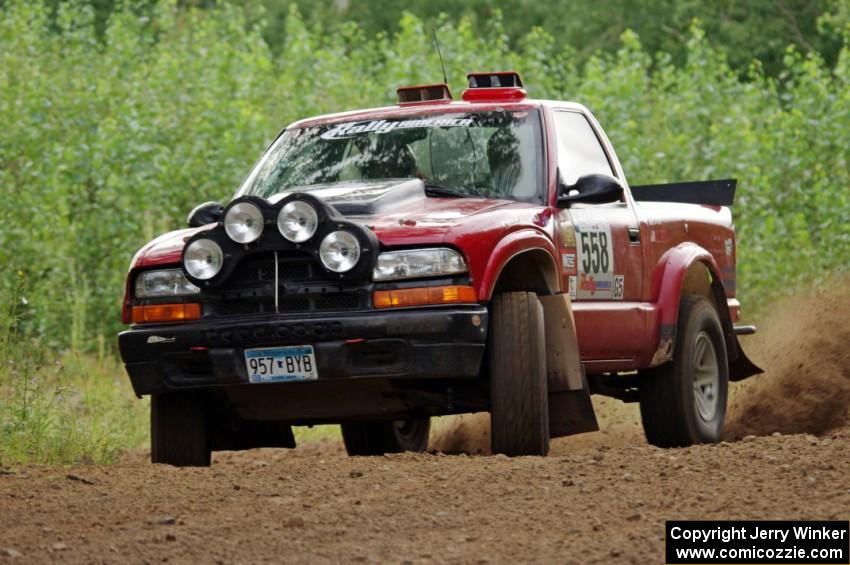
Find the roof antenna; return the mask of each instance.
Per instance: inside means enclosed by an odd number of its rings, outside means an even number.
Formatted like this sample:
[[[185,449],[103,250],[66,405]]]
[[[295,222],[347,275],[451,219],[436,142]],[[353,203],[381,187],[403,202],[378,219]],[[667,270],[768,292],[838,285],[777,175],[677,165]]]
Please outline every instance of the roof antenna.
[[[432,28],[436,46],[440,60],[443,73],[444,84],[448,85],[448,82],[443,57],[441,51],[436,29],[437,28]]]

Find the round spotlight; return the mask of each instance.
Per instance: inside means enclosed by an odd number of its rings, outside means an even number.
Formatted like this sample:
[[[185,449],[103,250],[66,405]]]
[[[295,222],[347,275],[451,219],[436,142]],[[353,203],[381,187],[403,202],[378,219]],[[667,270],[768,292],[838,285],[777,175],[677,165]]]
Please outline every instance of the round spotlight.
[[[320,247],[319,253],[321,261],[326,268],[333,272],[342,273],[349,271],[357,264],[360,256],[360,245],[357,239],[352,233],[343,230],[339,230],[330,233],[323,240]]]
[[[253,204],[246,202],[240,202],[229,209],[225,215],[224,222],[225,231],[232,240],[238,243],[245,244],[251,243],[257,240],[262,234],[264,226],[264,221],[262,213],[258,207]]]
[[[223,263],[223,253],[221,247],[213,241],[208,239],[199,239],[190,243],[186,249],[184,255],[184,267],[186,271],[191,277],[201,280],[209,280],[216,276],[221,270]]]
[[[281,209],[277,219],[278,228],[283,237],[294,243],[300,243],[308,240],[315,234],[318,224],[318,216],[314,207],[307,203],[295,200],[288,203]]]

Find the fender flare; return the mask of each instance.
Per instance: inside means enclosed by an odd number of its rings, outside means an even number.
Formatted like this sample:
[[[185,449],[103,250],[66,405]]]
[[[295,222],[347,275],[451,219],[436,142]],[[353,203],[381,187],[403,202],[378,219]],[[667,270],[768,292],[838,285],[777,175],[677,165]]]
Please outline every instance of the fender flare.
[[[549,238],[537,231],[529,229],[522,229],[511,233],[500,240],[490,254],[479,288],[479,301],[488,301],[492,298],[493,292],[501,274],[509,262],[523,253],[536,252],[543,252],[550,259],[553,274],[547,278],[547,284],[554,293],[561,292],[560,272],[556,258],[558,256],[556,248]]]
[[[670,249],[659,260],[652,277],[651,299],[658,307],[658,343],[650,365],[655,366],[671,361],[677,333],[679,309],[686,277],[694,265],[700,264],[705,268],[709,276],[709,296],[716,304],[727,347],[727,357],[731,365],[739,357],[739,346],[728,309],[725,291],[720,278],[717,264],[713,256],[701,246],[691,242],[684,242]]]

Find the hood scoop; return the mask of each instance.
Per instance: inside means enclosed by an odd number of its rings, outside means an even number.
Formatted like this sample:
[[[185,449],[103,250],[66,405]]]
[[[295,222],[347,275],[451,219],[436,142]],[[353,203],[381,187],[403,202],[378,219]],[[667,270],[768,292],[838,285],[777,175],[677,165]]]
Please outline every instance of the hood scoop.
[[[320,198],[337,209],[343,216],[371,216],[387,213],[397,207],[421,200],[426,198],[423,181],[416,179],[392,179],[376,181],[363,180],[311,186],[290,191],[308,193]]]

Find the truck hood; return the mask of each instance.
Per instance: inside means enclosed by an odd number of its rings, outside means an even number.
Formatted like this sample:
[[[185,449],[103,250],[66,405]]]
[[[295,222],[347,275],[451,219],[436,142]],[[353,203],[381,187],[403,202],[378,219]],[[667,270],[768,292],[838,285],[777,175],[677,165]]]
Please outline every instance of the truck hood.
[[[418,179],[390,179],[377,181],[354,181],[312,186],[295,191],[310,193],[333,205],[338,211],[348,218],[362,223],[372,228],[384,244],[391,245],[402,238],[407,244],[432,243],[442,240],[446,232],[482,212],[515,203],[514,201],[488,198],[430,197],[426,195],[423,182]],[[274,202],[285,197],[286,193],[272,197]]]
[[[528,209],[534,205],[507,200],[487,198],[430,197],[425,195],[423,184],[417,179],[401,179],[389,181],[337,183],[333,185],[318,185],[303,190],[321,198],[333,205],[349,219],[363,223],[372,229],[384,246],[436,244],[445,241],[450,231],[479,217],[482,213],[501,208],[518,208],[524,210],[523,216],[530,216]],[[167,233],[151,241],[137,253],[130,268],[137,268],[179,262],[185,242],[198,232],[214,228],[215,223],[198,228],[183,229]],[[283,198],[283,194],[272,198],[273,203]]]
[[[376,234],[382,243],[389,246],[404,244],[409,245],[434,244],[446,241],[450,231],[480,217],[483,213],[517,204],[513,201],[481,198],[457,198],[427,197],[413,206],[400,208],[390,213],[362,219]]]

